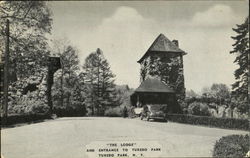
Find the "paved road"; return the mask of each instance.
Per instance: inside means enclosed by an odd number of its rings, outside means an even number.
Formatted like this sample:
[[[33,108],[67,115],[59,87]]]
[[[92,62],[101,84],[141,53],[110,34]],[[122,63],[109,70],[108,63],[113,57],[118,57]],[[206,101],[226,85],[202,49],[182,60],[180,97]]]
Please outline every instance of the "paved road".
[[[79,117],[77,118],[59,118],[59,119],[12,128],[6,128],[1,131],[1,142],[2,148],[1,153],[6,158],[68,158],[81,158],[85,157],[85,146],[94,141],[130,141],[134,140],[139,141],[143,140],[148,141],[156,141],[163,146],[162,147],[163,156],[168,157],[179,157],[183,156],[202,157],[206,157],[211,156],[213,145],[220,137],[232,134],[246,134],[246,131],[228,130],[222,129],[188,125],[168,122],[169,123],[157,122],[148,122],[137,119],[110,118],[92,117]]]

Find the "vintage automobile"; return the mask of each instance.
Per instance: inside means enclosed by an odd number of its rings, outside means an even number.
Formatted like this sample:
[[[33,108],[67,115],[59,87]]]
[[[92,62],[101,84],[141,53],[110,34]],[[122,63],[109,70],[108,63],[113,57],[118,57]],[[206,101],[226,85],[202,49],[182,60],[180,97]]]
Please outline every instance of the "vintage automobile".
[[[157,120],[167,121],[167,105],[165,104],[146,104],[148,105],[144,105],[143,108],[141,115],[141,120],[147,119],[145,120],[149,121],[150,119]]]

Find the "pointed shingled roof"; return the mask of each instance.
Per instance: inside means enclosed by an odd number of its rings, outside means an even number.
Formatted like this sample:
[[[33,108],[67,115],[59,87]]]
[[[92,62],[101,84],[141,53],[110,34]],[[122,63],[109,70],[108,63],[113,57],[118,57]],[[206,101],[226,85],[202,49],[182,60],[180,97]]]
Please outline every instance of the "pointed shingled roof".
[[[144,55],[143,56],[138,62],[140,63],[144,58],[146,55],[152,52],[168,52],[176,53],[180,53],[184,54],[182,55],[187,54],[177,46],[171,41],[163,34],[160,34],[155,40]]]
[[[167,93],[174,93],[174,90],[173,90],[160,80],[156,78],[147,78],[146,80],[141,83],[139,87],[134,91],[137,92],[150,92]]]
[[[149,51],[156,51],[171,52],[185,52],[179,48],[164,35],[162,34],[160,34],[153,43],[148,50]]]

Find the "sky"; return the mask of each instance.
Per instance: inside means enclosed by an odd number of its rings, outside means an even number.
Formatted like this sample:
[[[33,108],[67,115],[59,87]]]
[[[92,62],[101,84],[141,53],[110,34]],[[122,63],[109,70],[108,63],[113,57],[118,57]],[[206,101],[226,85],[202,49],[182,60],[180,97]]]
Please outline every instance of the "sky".
[[[233,73],[237,66],[233,62],[236,57],[228,52],[233,49],[232,45],[234,42],[230,37],[236,35],[232,29],[238,24],[243,23],[248,14],[248,0],[240,1],[143,1],[88,1],[59,1],[49,2],[49,6],[53,13],[53,27],[50,39],[53,40],[68,39],[71,45],[75,46],[78,50],[81,64],[83,64],[86,57],[98,48],[102,50],[111,67],[111,69],[116,76],[115,84],[126,84],[133,89],[139,87],[140,71],[140,66],[137,62],[144,54],[159,34],[162,33],[171,40],[176,39],[179,41],[179,47],[187,53],[184,57],[184,70],[185,86],[187,90],[191,89],[199,93],[202,88],[210,86],[214,83],[224,83],[229,86],[235,81]]]

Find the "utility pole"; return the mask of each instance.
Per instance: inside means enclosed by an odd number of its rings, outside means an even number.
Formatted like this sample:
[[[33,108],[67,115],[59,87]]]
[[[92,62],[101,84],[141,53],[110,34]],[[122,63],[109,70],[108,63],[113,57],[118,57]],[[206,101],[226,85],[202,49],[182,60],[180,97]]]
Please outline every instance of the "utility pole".
[[[4,65],[4,102],[3,106],[4,104],[3,111],[4,109],[3,119],[3,123],[5,124],[7,123],[8,111],[8,95],[9,79],[9,21],[7,18],[6,25],[6,44],[5,48]]]

